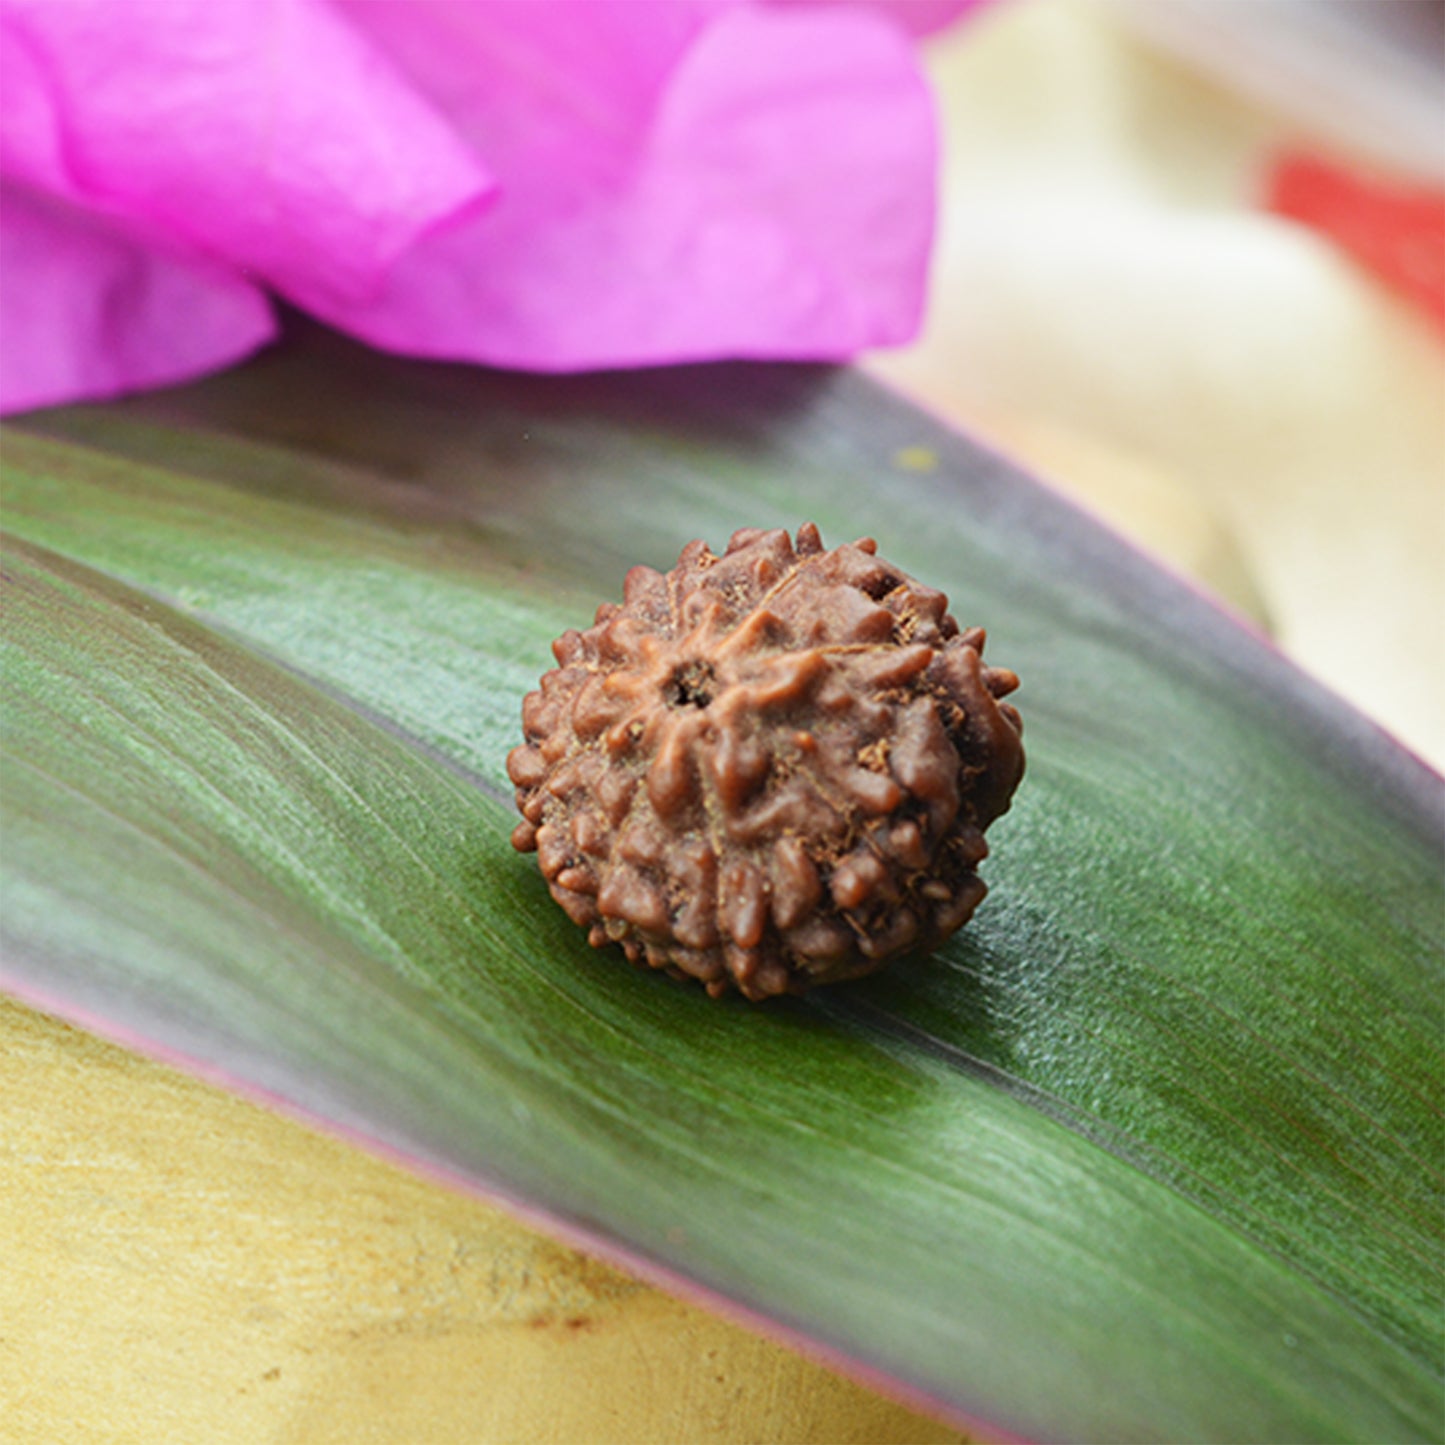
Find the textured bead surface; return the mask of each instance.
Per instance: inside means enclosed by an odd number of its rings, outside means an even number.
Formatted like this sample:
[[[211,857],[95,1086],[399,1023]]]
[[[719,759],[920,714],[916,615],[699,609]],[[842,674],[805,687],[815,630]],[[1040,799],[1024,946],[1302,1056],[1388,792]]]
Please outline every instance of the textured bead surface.
[[[553,897],[597,946],[618,942],[632,961],[701,980],[715,996],[735,987],[753,1000],[863,975],[900,953],[937,944],[969,919],[986,890],[975,869],[987,852],[983,830],[1008,807],[1023,770],[1020,716],[1002,698],[1018,685],[1014,674],[982,664],[983,630],[958,628],[943,596],[878,558],[870,538],[825,552],[816,527],[806,523],[793,541],[783,530],[737,532],[722,557],[693,541],[668,575],[637,566],[626,575],[623,605],[602,604],[591,629],[567,632],[552,645],[557,664],[523,703],[524,742],[507,759],[523,819],[512,836],[517,849],[535,852]]]

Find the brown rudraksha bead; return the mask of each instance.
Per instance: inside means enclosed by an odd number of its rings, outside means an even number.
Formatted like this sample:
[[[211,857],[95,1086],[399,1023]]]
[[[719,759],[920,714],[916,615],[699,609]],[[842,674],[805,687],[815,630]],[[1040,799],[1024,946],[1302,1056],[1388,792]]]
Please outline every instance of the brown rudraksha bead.
[[[975,869],[987,853],[983,830],[1008,807],[1023,770],[1020,716],[1002,698],[1018,684],[1013,673],[982,664],[983,630],[959,630],[944,597],[878,558],[871,538],[825,552],[816,525],[805,524],[794,542],[784,530],[739,530],[720,557],[695,540],[668,575],[640,565],[626,575],[623,605],[603,604],[586,632],[568,631],[552,645],[558,665],[523,703],[524,741],[506,762],[523,818],[512,836],[518,850],[535,851],[553,897],[597,946],[618,942],[632,961],[701,980],[715,997],[734,987],[753,1000],[866,974],[901,952],[937,944],[968,920],[986,890]]]

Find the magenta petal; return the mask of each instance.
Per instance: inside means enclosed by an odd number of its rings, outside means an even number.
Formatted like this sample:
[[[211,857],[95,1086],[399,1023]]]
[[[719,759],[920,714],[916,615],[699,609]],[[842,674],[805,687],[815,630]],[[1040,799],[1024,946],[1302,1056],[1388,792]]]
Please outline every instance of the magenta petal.
[[[0,413],[82,398],[104,398],[143,388],[176,382],[235,362],[269,340],[276,329],[269,303],[258,289],[212,263],[173,258],[115,234],[79,212],[12,186],[0,189]]]
[[[228,263],[286,290],[329,296],[335,302],[362,300],[378,286],[393,261],[427,231],[478,202],[490,190],[491,178],[436,112],[369,43],[321,0],[123,0],[4,0],[0,7],[0,78],[6,99],[0,117],[0,163],[6,175],[66,201],[124,220],[128,235],[143,231]]]
[[[716,356],[839,358],[911,335],[920,312],[932,218],[934,139],[930,97],[903,32],[865,9],[770,9],[678,0],[656,3],[445,4],[438,0],[364,1],[345,10],[427,92],[500,177],[502,192],[493,208],[425,238],[400,261],[374,302],[342,303],[308,288],[291,287],[292,299],[376,344],[416,353],[549,370],[669,362]]]
[[[767,0],[772,5],[854,4],[873,7],[878,13],[886,15],[910,34],[917,37],[927,36],[945,28],[989,0]]]

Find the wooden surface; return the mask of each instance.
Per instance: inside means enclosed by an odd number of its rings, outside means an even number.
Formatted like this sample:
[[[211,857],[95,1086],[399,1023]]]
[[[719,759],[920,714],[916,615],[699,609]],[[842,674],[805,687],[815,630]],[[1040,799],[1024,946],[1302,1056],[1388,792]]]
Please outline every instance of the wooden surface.
[[[613,1445],[824,1442],[828,1445],[940,1445],[965,1439],[809,1361],[546,1239],[498,1211],[0,998],[0,1439],[7,1445],[211,1445]]]

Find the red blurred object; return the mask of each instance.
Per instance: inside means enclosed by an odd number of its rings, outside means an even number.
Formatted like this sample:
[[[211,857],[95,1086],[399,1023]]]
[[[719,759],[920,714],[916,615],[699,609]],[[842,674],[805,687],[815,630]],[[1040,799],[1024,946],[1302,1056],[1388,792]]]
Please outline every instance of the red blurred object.
[[[1445,331],[1445,190],[1367,177],[1307,153],[1288,153],[1277,161],[1268,182],[1267,203],[1269,210],[1301,222],[1329,237],[1344,251],[1429,315],[1438,327]]]

